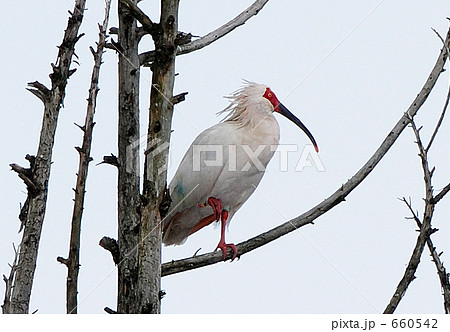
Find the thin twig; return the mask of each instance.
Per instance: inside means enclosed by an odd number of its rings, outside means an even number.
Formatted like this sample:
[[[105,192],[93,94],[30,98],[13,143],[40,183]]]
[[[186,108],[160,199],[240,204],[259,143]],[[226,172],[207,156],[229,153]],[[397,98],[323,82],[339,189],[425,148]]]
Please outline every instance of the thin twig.
[[[427,146],[425,149],[426,152],[428,152],[435,138],[442,123],[447,109],[449,104],[450,96],[450,84],[449,87],[447,94],[445,103],[439,119],[437,123],[433,133]]]
[[[320,216],[343,201],[348,194],[360,184],[384,156],[399,136],[410,121],[409,119],[413,118],[427,98],[441,73],[448,56],[447,48],[442,48],[439,56],[434,66],[423,87],[410,106],[387,136],[375,153],[358,172],[329,197],[308,211],[293,219],[288,221],[281,225],[237,245],[238,252],[242,255],[264,245],[305,225],[310,224]],[[174,274],[214,264],[223,261],[222,253],[217,252],[213,252],[193,257],[187,258],[162,264],[162,276]],[[450,44],[450,29],[446,38],[446,45]],[[230,250],[225,258],[231,259],[232,255]]]
[[[435,196],[434,196],[433,200],[432,200],[434,204],[438,203],[450,190],[450,183],[449,183]]]

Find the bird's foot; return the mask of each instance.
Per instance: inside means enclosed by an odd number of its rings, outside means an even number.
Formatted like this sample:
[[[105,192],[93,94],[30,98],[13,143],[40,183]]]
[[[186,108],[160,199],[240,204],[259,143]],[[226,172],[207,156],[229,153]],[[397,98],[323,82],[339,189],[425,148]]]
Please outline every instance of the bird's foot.
[[[221,217],[223,209],[223,208],[222,204],[220,200],[214,197],[209,197],[206,203],[200,204],[199,203],[199,207],[205,207],[208,205],[210,205],[212,207],[214,215],[216,221],[219,221]]]
[[[223,254],[223,259],[225,262],[227,254],[227,250],[229,247],[233,251],[233,255],[231,259],[231,263],[237,256],[238,252],[237,247],[233,244],[232,243],[228,244],[222,241],[221,240],[215,250],[216,251],[217,249],[221,249]]]

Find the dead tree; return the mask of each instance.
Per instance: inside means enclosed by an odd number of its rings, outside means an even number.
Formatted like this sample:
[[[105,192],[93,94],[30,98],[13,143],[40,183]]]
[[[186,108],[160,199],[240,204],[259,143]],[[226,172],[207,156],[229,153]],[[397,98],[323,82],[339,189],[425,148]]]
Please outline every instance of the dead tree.
[[[63,103],[68,78],[77,70],[70,68],[76,42],[80,39],[83,34],[78,34],[79,28],[81,24],[85,7],[85,0],[77,0],[68,22],[64,37],[59,49],[56,63],[52,65],[53,70],[50,75],[51,83],[50,89],[43,84],[37,81],[29,83],[29,90],[44,103],[44,111],[39,143],[37,152],[35,156],[27,155],[26,159],[30,162],[30,168],[24,168],[14,164],[9,165],[16,171],[27,187],[28,194],[19,216],[23,233],[22,239],[19,249],[18,263],[14,270],[13,284],[8,312],[13,313],[28,313],[30,297],[32,288],[40,239],[46,206],[53,147],[59,112]]]

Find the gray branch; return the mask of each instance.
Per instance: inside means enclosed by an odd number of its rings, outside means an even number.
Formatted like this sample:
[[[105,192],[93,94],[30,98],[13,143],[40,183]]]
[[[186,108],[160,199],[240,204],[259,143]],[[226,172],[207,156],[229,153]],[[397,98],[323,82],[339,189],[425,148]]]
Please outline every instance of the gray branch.
[[[269,0],[257,0],[250,6],[232,20],[213,31],[198,39],[187,44],[178,46],[177,55],[186,54],[200,49],[211,44],[232,31],[236,28],[244,24],[253,16],[258,14],[258,13],[264,6]]]
[[[442,48],[439,56],[434,66],[423,87],[410,106],[387,136],[380,146],[361,169],[357,173],[325,200],[306,212],[295,218],[288,221],[281,225],[237,245],[238,252],[242,255],[266,244],[301,227],[311,223],[320,216],[346,199],[344,198],[363,181],[370,173],[384,156],[405,128],[410,121],[416,114],[427,98],[441,73],[448,56],[447,48],[450,43],[450,31],[449,29],[445,42],[446,47]],[[222,261],[222,254],[218,252],[214,252],[194,257],[166,263],[162,265],[162,276],[165,276],[190,270],[217,263]],[[231,259],[232,255],[230,250],[227,255],[227,259]]]

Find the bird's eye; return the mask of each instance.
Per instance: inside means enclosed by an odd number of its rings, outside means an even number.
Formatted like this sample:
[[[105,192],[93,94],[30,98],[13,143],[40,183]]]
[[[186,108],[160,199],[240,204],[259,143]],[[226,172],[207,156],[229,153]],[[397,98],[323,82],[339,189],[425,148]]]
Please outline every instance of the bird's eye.
[[[268,93],[268,96],[269,98],[272,97],[272,93]]]

